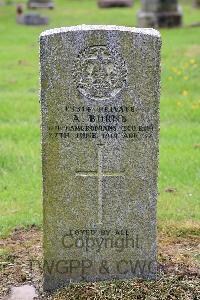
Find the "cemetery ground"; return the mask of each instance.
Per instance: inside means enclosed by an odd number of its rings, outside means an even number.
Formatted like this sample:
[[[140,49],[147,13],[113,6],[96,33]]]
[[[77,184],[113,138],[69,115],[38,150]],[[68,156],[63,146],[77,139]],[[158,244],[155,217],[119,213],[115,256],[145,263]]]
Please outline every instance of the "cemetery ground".
[[[129,281],[72,285],[53,299],[198,299],[198,277],[200,218],[199,204],[200,200],[200,122],[199,74],[200,60],[200,27],[189,26],[199,21],[200,17],[200,11],[194,9],[188,1],[180,1],[184,10],[184,27],[179,29],[161,30],[163,43],[162,56],[161,122],[158,212],[158,223],[160,278],[157,282]],[[37,261],[41,262],[42,257],[41,238],[42,233],[41,172],[40,147],[40,107],[38,99],[38,36],[44,29],[79,24],[113,24],[131,26],[136,24],[136,13],[139,8],[139,1],[135,1],[134,8],[101,10],[96,7],[95,1],[68,1],[60,0],[56,5],[56,9],[51,11],[41,10],[41,14],[50,16],[50,24],[45,27],[27,27],[15,24],[15,9],[14,5],[0,7],[1,54],[0,59],[1,78],[0,83],[1,107],[1,176],[0,229],[2,238],[0,242],[1,272],[0,279],[2,283],[1,294],[5,294],[11,285],[18,285],[30,282],[40,289],[42,274]],[[32,270],[30,266],[30,260],[35,261]]]

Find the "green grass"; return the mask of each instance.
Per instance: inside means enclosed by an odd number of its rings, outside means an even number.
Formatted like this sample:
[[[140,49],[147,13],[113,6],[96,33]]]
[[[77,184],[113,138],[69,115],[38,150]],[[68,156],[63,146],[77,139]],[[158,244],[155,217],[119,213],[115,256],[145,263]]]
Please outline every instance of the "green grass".
[[[15,24],[15,6],[0,6],[0,13],[0,63],[1,135],[0,153],[1,175],[0,230],[3,235],[7,234],[16,226],[35,224],[40,225],[42,221],[40,139],[40,110],[38,96],[39,77],[38,56],[38,36],[44,29],[79,24],[114,24],[132,26],[136,25],[136,13],[139,8],[139,1],[135,1],[134,7],[130,9],[98,9],[95,0],[61,0],[56,2],[56,9],[51,11],[41,10],[42,14],[49,15],[51,21],[49,26],[29,27]],[[186,27],[179,29],[162,30],[163,45],[162,52],[162,81],[161,114],[160,159],[159,185],[158,218],[160,223],[167,221],[184,223],[188,221],[198,221],[200,216],[200,147],[193,146],[200,143],[200,108],[199,85],[200,49],[199,39],[200,29]],[[200,10],[194,9],[185,1],[183,6],[184,12],[184,25],[200,21]],[[173,193],[164,192],[168,186],[177,190]]]

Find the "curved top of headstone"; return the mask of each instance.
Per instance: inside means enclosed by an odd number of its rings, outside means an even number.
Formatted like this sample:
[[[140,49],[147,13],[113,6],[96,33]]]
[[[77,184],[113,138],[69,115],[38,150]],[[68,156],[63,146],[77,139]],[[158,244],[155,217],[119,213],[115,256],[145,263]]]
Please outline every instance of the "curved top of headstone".
[[[152,28],[140,28],[130,27],[111,25],[83,25],[85,24],[82,25],[67,27],[56,28],[48,30],[47,30],[41,33],[40,37],[42,37],[56,34],[65,33],[72,31],[83,31],[96,30],[115,31],[120,31],[136,33],[140,34],[149,35],[153,36],[160,37],[160,32]]]

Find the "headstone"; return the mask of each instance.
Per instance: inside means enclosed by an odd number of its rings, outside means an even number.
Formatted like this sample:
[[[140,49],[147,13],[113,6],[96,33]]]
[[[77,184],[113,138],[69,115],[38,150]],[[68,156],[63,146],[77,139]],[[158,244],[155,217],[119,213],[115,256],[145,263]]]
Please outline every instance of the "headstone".
[[[31,13],[23,14],[19,13],[21,14],[17,14],[16,19],[17,23],[27,25],[44,25],[48,24],[48,21],[49,23],[48,17],[42,16],[38,14]]]
[[[39,8],[46,8],[53,9],[54,7],[54,3],[50,0],[29,0],[28,3],[28,8],[32,9]]]
[[[156,215],[159,115],[160,57],[161,42],[159,33],[153,29],[141,29],[112,26],[89,26],[84,25],[50,30],[43,32],[40,37],[42,134],[43,191],[44,219],[44,290],[53,290],[73,281],[90,281],[138,277],[154,279],[156,275]]]
[[[102,8],[121,7],[131,7],[133,4],[133,0],[98,0],[98,6]]]
[[[200,0],[194,0],[193,2],[193,6],[196,8],[200,8]]]
[[[142,9],[139,11],[138,16],[138,26],[141,27],[174,27],[181,26],[182,22],[182,11],[179,5],[177,0],[142,0]]]
[[[22,3],[18,3],[16,6],[16,22],[20,24],[31,25],[44,25],[48,24],[48,17],[41,16],[38,14],[32,13],[28,13],[24,14],[24,5]]]

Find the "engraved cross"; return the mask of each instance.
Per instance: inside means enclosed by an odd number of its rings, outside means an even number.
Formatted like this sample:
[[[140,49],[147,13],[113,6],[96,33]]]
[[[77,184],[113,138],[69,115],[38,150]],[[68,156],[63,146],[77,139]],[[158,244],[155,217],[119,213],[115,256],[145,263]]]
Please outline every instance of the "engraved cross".
[[[103,210],[102,208],[103,204],[103,185],[102,185],[104,176],[105,177],[119,177],[124,176],[124,172],[119,172],[121,173],[115,172],[103,172],[102,161],[103,161],[102,154],[102,146],[101,144],[98,150],[98,167],[97,171],[80,171],[76,172],[76,177],[97,177],[98,179],[98,224],[102,224]]]

